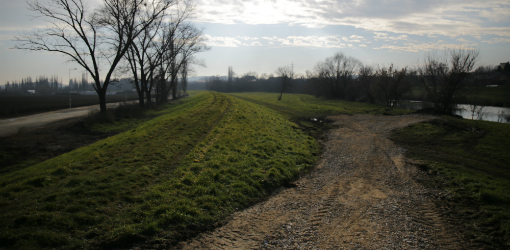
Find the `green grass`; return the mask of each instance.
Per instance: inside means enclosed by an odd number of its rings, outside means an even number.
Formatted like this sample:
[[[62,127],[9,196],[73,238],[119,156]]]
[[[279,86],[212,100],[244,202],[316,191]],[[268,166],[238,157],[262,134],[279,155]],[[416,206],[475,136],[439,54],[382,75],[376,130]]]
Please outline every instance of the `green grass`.
[[[273,93],[234,93],[233,96],[254,102],[274,109],[286,114],[296,117],[323,117],[329,115],[350,114],[370,114],[399,115],[412,113],[413,111],[402,109],[364,103],[356,102],[351,102],[339,100],[331,100],[320,98],[316,98],[310,95],[298,94],[284,94],[281,101],[277,100],[279,94]]]
[[[485,87],[472,90],[468,89],[467,99],[466,102],[469,103],[475,103],[480,105],[493,106],[506,107],[510,107],[510,86],[499,86],[497,87]]]
[[[292,180],[300,173],[312,166],[321,150],[314,139],[301,132],[296,126],[276,111],[222,94],[201,92],[179,103],[169,105],[162,115],[125,132],[25,169],[11,172],[0,177],[0,246],[13,249],[55,248],[59,249],[106,248],[129,245],[147,240],[176,241],[213,225],[237,209],[243,208],[265,197],[278,187]]]
[[[4,119],[5,118],[14,117],[56,110],[69,108],[69,95],[16,95],[12,96],[8,95],[0,95],[0,118]],[[79,107],[99,104],[99,100],[97,95],[71,95],[72,103],[72,107]],[[106,95],[106,103],[124,102],[127,98],[123,95]],[[128,95],[127,101],[138,100],[137,95]]]
[[[508,192],[510,186],[510,125],[492,122],[466,120],[448,117],[442,117],[441,119],[415,124],[397,131],[392,135],[392,139],[408,147],[407,156],[424,162],[422,167],[433,175],[431,185],[443,188],[451,192],[457,201],[455,204],[459,213],[466,218],[464,224],[474,232],[477,240],[489,244],[510,244],[510,196]]]
[[[499,86],[497,87],[477,87],[475,88],[471,87],[467,87],[465,90],[466,95],[465,100],[460,104],[475,104],[487,106],[510,107],[510,86]],[[405,98],[415,99],[422,100],[424,97],[424,92],[422,87],[416,87],[416,86],[412,88],[412,93],[408,94]]]
[[[108,133],[112,132],[116,133],[123,132],[138,126],[151,119],[174,111],[170,106],[182,104],[182,100],[174,100],[166,104],[153,107],[155,108],[146,109],[139,106],[138,103],[122,104],[115,108],[107,109],[107,114],[103,115],[97,110],[90,113],[85,121],[92,131]],[[200,91],[187,91],[190,98],[202,92]]]

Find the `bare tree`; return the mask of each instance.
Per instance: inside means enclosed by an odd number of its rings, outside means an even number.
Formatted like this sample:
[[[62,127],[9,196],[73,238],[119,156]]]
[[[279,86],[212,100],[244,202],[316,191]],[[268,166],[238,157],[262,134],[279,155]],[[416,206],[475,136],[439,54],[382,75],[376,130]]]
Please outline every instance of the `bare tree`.
[[[181,79],[180,84],[183,96],[187,94],[187,90],[188,74],[190,70],[188,60],[187,60],[185,61],[184,61],[180,72],[181,74]]]
[[[145,95],[148,106],[151,106],[152,98],[151,94],[153,81],[154,76],[154,70],[156,69],[159,54],[155,48],[154,41],[160,34],[161,29],[163,25],[163,19],[164,15],[161,15],[161,17],[153,22],[150,26],[146,27],[144,31],[134,40],[125,56],[129,64],[134,79],[134,84],[138,94],[141,108],[145,104],[144,97]],[[139,13],[142,15],[146,13]]]
[[[280,89],[280,96],[278,97],[278,101],[282,99],[283,92],[291,86],[293,77],[294,77],[294,73],[292,67],[288,65],[287,66],[283,66],[278,68],[275,72],[277,76],[278,77],[279,77],[281,82]]]
[[[233,82],[234,74],[233,68],[230,66],[228,68],[228,82],[231,83]]]
[[[157,19],[171,5],[169,0],[156,0],[152,1],[142,0],[104,0],[101,6],[93,12],[82,0],[32,0],[28,2],[30,10],[36,12],[39,17],[44,17],[51,27],[46,29],[24,33],[16,37],[18,44],[14,48],[38,51],[47,51],[60,53],[66,56],[69,60],[78,63],[94,78],[94,88],[98,95],[100,103],[100,109],[102,113],[106,113],[106,91],[112,79],[113,74],[118,64],[135,38]],[[101,67],[107,69],[104,81],[100,76]],[[143,9],[147,14],[143,19],[138,15]]]
[[[317,84],[320,89],[321,95],[331,98],[345,98],[349,91],[353,82],[354,76],[360,70],[358,70],[362,65],[360,61],[354,58],[346,56],[342,53],[337,53],[332,57],[328,58],[323,62],[317,63],[315,67]]]
[[[418,70],[422,85],[428,98],[432,103],[435,111],[439,113],[453,115],[457,105],[463,96],[469,74],[474,67],[480,51],[473,49],[465,49],[459,48],[457,49],[447,49],[443,55],[432,53],[425,58],[423,66]]]
[[[234,78],[235,74],[233,70],[232,66],[229,66],[228,69],[228,77],[227,88],[227,92],[231,92],[232,91],[232,87],[234,83]]]
[[[358,82],[361,94],[370,103],[375,103],[374,85],[375,71],[373,67],[371,66],[362,66],[359,71],[358,76]]]
[[[411,87],[412,87],[408,78],[408,71],[407,67],[398,70],[394,68],[392,63],[388,68],[384,67],[376,71],[376,76],[375,85],[376,91],[379,95],[379,97],[385,105],[390,106],[397,106],[403,95],[411,91]]]
[[[192,64],[202,66],[206,66],[203,62],[192,57],[197,53],[209,50],[205,43],[205,40],[202,35],[202,30],[197,28],[192,24],[187,22],[183,22],[176,26],[175,24],[169,27],[168,31],[164,37],[164,42],[170,45],[166,51],[160,50],[163,55],[162,67],[165,74],[169,76],[170,80],[170,84],[162,96],[162,101],[165,102],[170,91],[172,92],[172,98],[177,99],[177,85],[178,87],[177,77],[185,63],[188,68]]]

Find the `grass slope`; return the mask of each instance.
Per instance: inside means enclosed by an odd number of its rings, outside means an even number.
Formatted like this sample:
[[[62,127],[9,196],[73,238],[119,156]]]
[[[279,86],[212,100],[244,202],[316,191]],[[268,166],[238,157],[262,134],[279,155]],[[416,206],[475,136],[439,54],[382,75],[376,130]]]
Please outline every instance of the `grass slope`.
[[[465,219],[464,223],[472,232],[476,240],[489,244],[510,245],[510,196],[508,192],[510,188],[510,154],[510,124],[504,124],[492,122],[466,120],[448,117],[444,117],[437,120],[415,124],[397,131],[392,135],[392,139],[404,145],[409,149],[406,156],[422,161],[423,167],[433,176],[431,185],[445,189],[452,193],[455,199],[456,211]]]
[[[274,109],[286,114],[296,117],[323,117],[328,115],[351,114],[374,114],[397,115],[412,113],[413,111],[403,109],[388,107],[357,102],[351,102],[339,100],[331,100],[319,98],[316,98],[310,95],[300,94],[284,94],[281,101],[276,100],[280,94],[272,93],[234,93],[233,96],[254,102]]]
[[[487,87],[480,89],[470,90],[466,98],[466,103],[475,103],[480,105],[493,106],[506,107],[510,107],[510,86],[500,86],[496,87]]]
[[[15,249],[54,248],[69,249],[84,248],[107,248],[132,244],[143,241],[175,241],[189,233],[195,233],[208,227],[237,209],[245,207],[267,195],[275,188],[293,179],[299,172],[312,166],[320,150],[314,139],[304,134],[292,123],[273,110],[221,94],[202,92],[178,105],[171,105],[168,112],[133,129],[28,168],[0,176],[0,247]]]

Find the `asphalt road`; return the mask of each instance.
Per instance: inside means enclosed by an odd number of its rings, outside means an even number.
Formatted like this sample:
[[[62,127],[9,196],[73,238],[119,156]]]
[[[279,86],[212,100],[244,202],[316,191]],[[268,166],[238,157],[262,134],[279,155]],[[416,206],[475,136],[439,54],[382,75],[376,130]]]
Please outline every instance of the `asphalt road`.
[[[29,129],[34,128],[41,127],[50,123],[62,120],[71,118],[84,117],[88,115],[90,111],[99,110],[99,104],[95,105],[66,109],[32,115],[28,116],[5,119],[0,119],[0,137],[11,135],[16,133],[22,128],[27,128]],[[113,108],[119,106],[119,103],[108,103],[106,108]]]

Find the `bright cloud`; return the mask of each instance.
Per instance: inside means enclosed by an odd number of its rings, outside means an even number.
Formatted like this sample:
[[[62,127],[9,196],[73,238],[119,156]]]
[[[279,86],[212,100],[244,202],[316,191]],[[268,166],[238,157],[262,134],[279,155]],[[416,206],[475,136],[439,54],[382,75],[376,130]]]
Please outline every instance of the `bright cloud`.
[[[237,39],[233,37],[214,37],[206,34],[204,37],[206,39],[206,43],[210,46],[217,47],[237,47],[243,44],[242,42]]]
[[[349,42],[362,43],[360,42],[367,40],[364,37],[356,35],[351,35],[349,38],[345,37],[344,37],[341,39],[347,42]]]
[[[484,40],[483,42],[492,44],[493,43],[506,43],[510,42],[510,38],[491,38],[493,39]]]
[[[305,47],[328,48],[353,48],[357,47],[364,48],[368,48],[367,44],[372,42],[358,35],[352,35],[348,37],[337,35],[313,36],[261,37],[218,37],[209,35],[205,35],[209,46],[228,47],[253,46],[266,46]],[[461,38],[455,40],[462,43],[454,44],[455,39],[448,42],[443,40],[438,40],[434,42],[421,42],[412,40],[406,35],[392,36],[387,33],[375,32],[374,41],[380,40],[377,45],[371,46],[375,49],[383,49],[392,52],[413,52],[438,50],[457,47],[461,45],[466,48],[478,47],[477,43]],[[498,38],[493,39],[482,42],[493,43],[510,42],[510,39]],[[384,44],[388,42],[391,44]]]
[[[343,48],[346,46],[338,36],[289,36],[288,38],[280,39],[281,45],[292,46],[312,47],[335,48]]]
[[[501,25],[501,23],[510,24],[510,6],[507,0],[458,0],[442,1],[438,0],[422,1],[393,1],[367,0],[363,1],[353,0],[324,1],[306,0],[281,0],[277,1],[267,0],[238,1],[220,0],[197,0],[197,21],[215,23],[233,24],[239,22],[249,24],[270,24],[285,23],[310,27],[323,27],[329,25],[345,25],[368,30],[390,32],[400,34],[457,36],[462,35],[494,35],[510,37],[510,25]],[[404,41],[404,37],[393,37]],[[498,26],[493,26],[495,22],[500,22]]]
[[[427,51],[440,50],[452,48],[458,48],[460,44],[454,44],[445,42],[440,40],[440,41],[432,43],[405,43],[402,45],[388,45],[386,44],[380,47],[373,49],[386,49],[392,52],[412,52]],[[467,44],[463,46],[466,49],[471,49],[477,46],[476,42],[475,43]]]
[[[408,40],[408,36],[406,35],[401,35],[396,37],[394,36],[388,36],[388,34],[387,33],[375,32],[374,31],[375,36],[373,37],[377,40],[389,41],[404,40]]]

